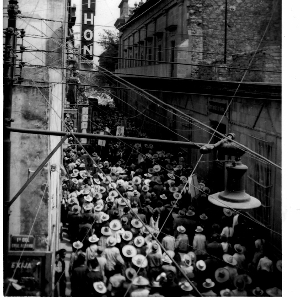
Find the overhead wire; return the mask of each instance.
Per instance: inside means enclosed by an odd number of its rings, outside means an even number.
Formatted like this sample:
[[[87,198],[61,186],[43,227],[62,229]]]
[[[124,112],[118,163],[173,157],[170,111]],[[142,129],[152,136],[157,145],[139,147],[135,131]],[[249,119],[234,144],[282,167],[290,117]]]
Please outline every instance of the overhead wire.
[[[259,223],[256,219],[252,218],[249,216],[242,213],[240,212],[242,211],[238,211],[228,206],[222,202],[222,205],[224,205],[229,209],[233,210],[234,212],[243,216],[246,218],[247,218],[259,225],[267,229],[272,232],[277,234],[281,236],[281,233],[277,232],[276,231],[269,228],[260,222]],[[199,187],[197,187],[193,185],[194,188],[198,190],[200,190]],[[201,159],[201,157],[202,159],[203,153],[198,161],[199,163]],[[204,192],[208,197],[210,195]],[[221,200],[220,202],[217,198],[217,202],[218,200],[221,204]],[[51,105],[50,107],[53,109]],[[76,136],[75,139],[77,140]],[[37,88],[39,89],[38,86]],[[59,118],[61,119],[60,116]],[[72,132],[71,134],[73,135]],[[53,96],[55,96],[54,94]],[[57,112],[56,113],[57,115]]]
[[[39,31],[43,34],[45,34],[42,31],[38,29],[34,26],[30,24],[28,24]],[[203,65],[206,67],[215,67],[214,65],[208,66],[210,65]],[[57,40],[53,39],[53,37],[49,37],[52,39],[57,43],[60,43]],[[74,55],[79,55],[80,57],[84,57],[80,54],[71,53]],[[253,70],[250,71],[266,71],[264,70],[258,70],[253,69]],[[89,70],[89,72],[99,72],[94,70],[93,70]],[[180,63],[172,62],[171,63],[175,64],[173,63],[178,64],[183,64],[185,63]],[[63,46],[61,47],[67,47],[65,46],[61,45]],[[197,66],[201,66],[199,65],[194,65]],[[234,68],[235,69],[234,67],[230,67],[230,68]],[[166,62],[166,63],[170,63],[170,62]],[[223,68],[223,66],[220,67]],[[238,68],[236,69],[241,69],[239,68]],[[269,72],[274,72],[272,71],[271,71]],[[191,63],[190,65],[192,65]],[[116,72],[115,74],[117,74]]]
[[[190,142],[192,142],[190,140],[183,136],[171,130],[171,129],[164,125],[158,122],[159,124],[171,131],[175,134],[176,134],[182,138]],[[194,146],[200,147],[198,145],[194,143],[196,145]]]
[[[173,114],[174,114],[177,116],[181,117],[182,116],[177,115],[176,114],[176,113],[173,112]],[[207,130],[202,129],[204,128],[199,127],[199,128],[205,131]],[[193,125],[197,127],[198,127],[196,124]],[[187,120],[183,118],[183,117],[181,118],[185,120]],[[118,99],[122,101],[120,98]],[[135,108],[134,107],[134,109],[135,109]],[[172,113],[172,112],[171,111],[171,113]]]
[[[276,0],[276,4],[275,2],[273,8],[271,15],[271,16],[265,29],[257,47],[254,53],[251,58],[250,62],[248,63],[248,67],[245,71],[236,89],[233,96],[235,96],[248,71],[250,71],[250,69],[249,69],[254,59],[265,36],[271,22],[278,0]],[[217,130],[232,103],[234,99],[235,98],[232,98],[226,108],[226,109],[223,114],[217,125],[216,130]]]
[[[221,29],[212,28],[207,27],[207,28],[201,30],[204,32],[209,31],[210,36],[204,35],[205,34],[200,34],[190,33],[192,34],[186,33],[177,33],[163,32],[167,35],[178,36],[189,36],[193,37],[194,36],[199,37],[210,38],[210,39],[214,37],[213,33],[219,31],[222,32],[225,30]],[[21,15],[16,16],[22,19],[34,19],[43,21],[54,22],[62,23],[73,24],[73,22],[67,22],[53,19],[41,18],[33,17],[22,15]],[[121,27],[116,28],[115,26],[111,25],[107,25],[93,24],[94,27],[104,27],[111,28],[119,30],[120,28]],[[148,33],[154,33],[158,31],[154,30],[149,30],[141,27],[135,30],[138,31],[145,31]],[[233,23],[236,24],[248,24],[246,23],[247,22],[234,20]],[[234,38],[230,38],[230,37],[226,40],[234,40],[243,41],[242,39]],[[255,39],[247,38],[247,41],[256,41],[259,39]],[[73,26],[83,25],[83,23],[75,23]],[[125,38],[127,38],[133,34],[131,33]],[[215,34],[216,36],[219,34]],[[223,19],[222,22],[224,22]],[[8,13],[3,13],[6,14]]]
[[[174,94],[198,95],[213,97],[231,98],[232,96],[228,95],[216,94],[212,94],[197,92],[192,93],[181,91],[183,92],[177,91],[179,92],[173,91],[175,92],[168,90],[162,90],[144,89],[145,91],[152,92],[158,92]],[[248,99],[264,100],[269,101],[281,101],[281,99],[277,98],[257,98],[256,96],[248,97],[249,96],[236,95],[235,98]],[[36,83],[45,84],[58,84],[77,85],[74,83],[65,82],[51,81],[35,81]],[[122,90],[131,90],[131,89],[123,87],[109,86],[102,86],[103,89]],[[90,84],[86,84],[80,83],[80,86],[87,87],[94,87],[98,89],[99,85]],[[46,68],[46,66],[30,64],[28,64],[24,66],[31,67],[38,67],[36,68],[42,67]],[[195,111],[188,108],[183,108],[191,112]],[[54,67],[57,69],[64,69],[69,70],[69,68],[58,68]],[[24,81],[30,81],[31,79],[24,78]],[[257,93],[249,93],[254,95]],[[19,66],[16,63],[15,66]],[[182,108],[179,105],[178,108]],[[270,93],[269,95],[274,95]],[[20,84],[16,84],[14,85],[18,85]]]
[[[147,158],[145,159],[148,159],[152,161],[153,163],[154,159],[149,158],[142,153],[140,152],[136,149],[132,147],[128,144],[122,140],[118,140],[131,148],[140,154],[141,154]],[[250,217],[241,213],[242,212],[237,212],[237,210],[235,210],[227,206],[227,208],[231,209],[243,216],[253,221],[258,224],[260,223],[258,222],[256,221],[258,220],[253,219]],[[277,234],[281,235],[281,234],[275,231],[274,231],[266,226],[262,224],[264,227]],[[192,185],[194,188],[200,191],[200,188],[196,186]],[[160,165],[166,172],[167,170],[167,169]],[[210,195],[202,191],[201,192],[206,194],[208,196]],[[199,159],[197,164],[199,164],[200,162],[200,160]],[[174,176],[179,177],[181,176],[174,175]],[[202,158],[203,154],[202,154],[200,158]],[[196,165],[195,170],[197,167],[197,165]],[[111,133],[108,134],[112,135]],[[220,200],[219,202],[221,202]]]
[[[44,189],[44,191],[38,206],[33,222],[31,228],[30,228],[28,236],[21,253],[15,268],[12,276],[11,279],[14,279],[14,277],[19,266],[19,264],[24,253],[26,246],[27,245],[29,241],[29,237],[30,237],[34,226],[40,211],[41,205],[43,201],[48,185],[46,185]],[[11,284],[9,284],[5,292],[4,296],[7,296]]]
[[[197,289],[189,279],[181,270],[177,264],[169,254],[167,252],[167,254],[177,267],[179,270],[194,288],[199,294],[200,295],[201,295],[199,291]],[[71,135],[73,135],[73,137],[84,150],[89,156],[92,161],[93,161],[95,165],[97,165],[93,158],[91,156],[77,138],[70,132]],[[125,201],[127,206],[135,215],[138,220],[139,218],[140,221],[146,229],[147,231],[147,228],[143,221],[142,221],[137,214],[133,211],[131,207],[127,205],[127,202]],[[161,248],[165,250],[157,239],[157,238],[153,236],[151,232],[150,233],[152,236],[157,242],[161,247]],[[125,199],[120,193],[117,189],[114,188],[114,189],[123,200]],[[102,172],[102,171],[98,166],[98,168],[103,175],[107,178],[106,174]],[[50,106],[56,113],[57,114],[56,110],[54,110],[52,106]],[[63,275],[64,274],[62,274],[59,280],[60,280]],[[57,285],[59,282],[58,280]],[[37,88],[39,89],[38,86]]]
[[[179,117],[181,119],[185,121],[184,122],[178,121],[176,122],[181,123],[187,124],[185,123],[193,124],[195,128],[196,127],[207,132],[210,132],[206,130],[205,130],[201,127],[200,127],[196,124],[195,124],[186,118],[183,117],[167,109],[165,109],[162,105],[162,109],[164,109],[168,112],[174,115]],[[168,119],[167,117],[162,115],[157,112],[150,109],[147,110],[153,113],[162,117]],[[106,92],[110,93],[113,96],[117,98],[119,100],[127,105],[130,105],[124,101],[120,98],[118,97],[114,94],[108,91]],[[140,112],[137,108],[133,107],[133,109],[138,110],[136,111]],[[141,105],[143,104],[141,103],[140,103]],[[185,109],[188,110],[190,109]]]
[[[147,97],[144,96],[145,99],[149,100],[149,97],[156,100],[157,102],[161,103],[170,108],[176,111],[195,122],[200,124],[205,127],[219,134],[220,136],[225,137],[225,135],[219,132],[211,127],[196,119],[186,114],[173,106],[169,104],[165,103],[158,98],[146,92],[140,88],[123,79],[111,72],[99,66],[100,71],[102,69],[105,74],[109,74],[109,76],[116,77],[116,81],[124,85],[127,85],[127,87],[132,87],[133,90],[137,90],[141,93],[141,90],[143,95],[147,95]],[[260,155],[254,151],[247,147],[241,144],[234,140],[232,142],[238,145],[243,149],[252,153],[267,161],[281,170],[281,166],[280,166],[273,162]]]
[[[114,74],[108,71],[105,71],[107,75],[107,72],[109,72],[109,73],[114,75]],[[151,94],[147,93],[148,95],[153,96]],[[120,77],[117,78],[122,79]],[[236,141],[233,142],[238,143]],[[180,111],[179,111],[179,112],[183,113]],[[173,112],[172,112],[173,114],[175,113]],[[156,96],[155,98],[157,99]],[[100,66],[99,68],[101,68]],[[96,72],[97,72],[97,71],[96,70]],[[127,82],[127,81],[126,80],[126,82]],[[204,125],[205,125],[205,124],[204,123]],[[206,126],[207,126],[207,125],[206,124]],[[209,127],[209,126],[208,125],[208,127]],[[212,130],[213,130],[213,129],[212,128]]]
[[[202,295],[191,281],[187,276],[180,268],[179,266],[174,260],[166,251],[166,250],[161,244],[156,237],[156,236],[149,231],[149,233],[152,237],[152,238],[156,240],[156,241],[164,252],[166,252],[166,253],[178,269],[190,284],[199,295],[202,296]],[[146,225],[141,219],[132,209],[127,203],[126,199],[125,199],[117,189],[113,187],[114,190],[118,193],[119,197],[120,197],[124,200],[126,205],[129,209],[134,215],[142,224],[146,231],[147,231],[147,227]],[[77,141],[82,148],[88,155],[95,165],[97,165],[96,163],[92,157],[80,142],[76,137],[76,136],[72,134],[75,140],[77,140]],[[106,174],[98,167],[99,170],[103,176],[107,179],[108,179]]]
[[[173,112],[172,112],[173,114],[175,113]]]
[[[277,73],[281,74],[282,72],[281,71],[277,71],[264,69],[252,69],[237,67],[231,67],[222,65],[196,64],[180,62],[165,61],[159,60],[161,61],[145,59],[128,58],[120,57],[105,55],[94,55],[93,53],[92,57],[97,57],[105,59],[106,58],[121,60],[127,62],[127,61],[131,61],[148,62],[150,66],[152,63],[176,65],[181,65],[197,67],[203,67],[227,69],[238,70],[247,70],[253,72],[262,72],[273,73]],[[74,53],[68,53],[66,54],[71,54],[75,56],[81,56],[80,54]],[[38,51],[45,52],[48,50],[39,50],[38,48]],[[123,67],[126,68],[132,68],[135,66],[130,66],[132,67]],[[24,52],[30,52],[25,50]],[[59,53],[61,52],[57,52],[55,53]],[[32,51],[35,52],[35,50]]]
[[[186,50],[175,47],[175,49],[176,52],[182,52],[193,53],[204,54],[202,53],[209,54],[214,54],[223,55],[223,52],[214,52],[204,51],[190,50]],[[157,47],[145,46],[140,47],[143,49],[147,49],[168,50],[173,50],[174,48],[170,47],[163,47],[161,48]],[[25,37],[36,38],[47,39],[51,39],[51,37],[34,35],[30,34],[25,34]],[[100,44],[106,40],[104,39],[96,39],[98,40],[94,40],[93,43],[97,43]],[[232,53],[228,52],[227,53],[228,56],[238,55],[241,53],[239,52]],[[71,39],[74,41],[79,42],[84,41],[81,39],[76,39],[75,37]],[[273,49],[272,53],[277,53],[281,53],[280,49],[278,49],[278,52],[275,50],[277,49]],[[133,46],[131,47],[135,48],[140,46],[135,45],[130,45],[129,47]],[[158,53],[156,52],[152,54],[154,55],[153,56]],[[260,50],[263,51],[264,51],[264,49]],[[84,35],[80,36],[83,37],[83,36]],[[158,59],[157,62],[159,62]]]

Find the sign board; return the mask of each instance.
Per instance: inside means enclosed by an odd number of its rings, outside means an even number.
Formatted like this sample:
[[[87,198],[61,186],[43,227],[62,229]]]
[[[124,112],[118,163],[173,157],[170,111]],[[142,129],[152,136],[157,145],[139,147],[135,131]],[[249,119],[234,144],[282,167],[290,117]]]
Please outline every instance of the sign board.
[[[198,195],[200,191],[199,192],[198,183],[197,176],[198,175],[194,174],[188,178],[189,188],[189,193],[191,194],[191,198],[193,198],[197,195]]]
[[[88,106],[80,106],[78,110],[79,114],[78,125],[78,132],[85,133],[90,133],[91,131],[90,118],[91,120],[91,108]],[[86,138],[81,138],[80,141],[81,143],[86,144],[88,143],[88,139]]]
[[[104,147],[106,144],[106,140],[98,140],[98,145]],[[104,135],[104,132],[102,131],[98,134],[103,135]]]
[[[67,125],[69,129],[70,129],[74,132],[78,131],[77,130],[78,120],[77,121],[78,117],[77,118],[78,113],[77,109],[64,109],[64,122],[63,129],[66,133],[68,131],[67,129]],[[66,140],[64,143],[64,144],[68,144],[69,142],[67,138]]]
[[[43,295],[42,278],[44,274],[43,270],[45,266],[44,260],[42,257],[28,256],[26,254],[21,257],[19,256],[10,256],[8,259],[8,277],[14,276],[13,278],[18,280],[19,285],[23,286],[22,291],[24,294],[24,296],[39,296]]]
[[[227,104],[226,103],[222,103],[214,101],[209,101],[208,105],[208,109],[210,113],[214,113],[216,114],[223,115],[225,113],[227,106]]]
[[[11,250],[19,250],[23,251],[23,249],[26,250],[32,250],[34,249],[35,239],[33,236],[21,235],[17,235],[19,236],[11,236]]]
[[[82,0],[82,25],[81,48],[81,55],[86,59],[82,59],[82,63],[86,60],[88,60],[92,61],[93,59],[94,34],[94,22],[96,1],[94,0]]]
[[[124,126],[117,126],[116,132],[116,136],[124,136]]]

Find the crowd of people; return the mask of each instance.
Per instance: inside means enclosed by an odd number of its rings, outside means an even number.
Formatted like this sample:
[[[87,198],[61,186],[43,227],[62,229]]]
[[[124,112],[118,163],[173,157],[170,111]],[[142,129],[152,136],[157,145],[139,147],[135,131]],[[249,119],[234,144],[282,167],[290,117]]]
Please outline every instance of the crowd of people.
[[[210,191],[200,179],[197,187],[198,193],[193,198],[189,191],[188,178],[192,168],[186,164],[183,154],[179,152],[168,152],[151,144],[135,144],[127,155],[111,158],[109,154],[104,155],[95,149],[89,155],[80,145],[70,144],[64,151],[64,165],[66,173],[63,179],[62,221],[68,228],[68,236],[73,246],[69,269],[72,296],[118,297],[187,296],[231,296],[281,296],[281,260],[275,257],[260,228],[238,211],[213,206],[206,198]],[[60,295],[64,296],[64,258],[65,252],[62,248],[57,254],[57,264],[60,272],[57,272],[56,283],[60,288]]]

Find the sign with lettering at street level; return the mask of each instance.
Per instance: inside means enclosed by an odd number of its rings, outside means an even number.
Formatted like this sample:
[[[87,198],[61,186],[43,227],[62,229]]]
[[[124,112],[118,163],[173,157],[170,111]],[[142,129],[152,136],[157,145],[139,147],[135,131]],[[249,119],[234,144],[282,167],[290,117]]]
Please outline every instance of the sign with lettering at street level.
[[[11,236],[11,250],[33,250],[34,248],[34,236],[20,235],[18,236]]]

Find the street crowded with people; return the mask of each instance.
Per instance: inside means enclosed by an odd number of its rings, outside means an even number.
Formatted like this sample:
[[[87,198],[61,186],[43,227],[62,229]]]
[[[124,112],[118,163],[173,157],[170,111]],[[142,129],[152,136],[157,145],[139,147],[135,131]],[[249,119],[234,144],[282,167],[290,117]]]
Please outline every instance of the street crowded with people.
[[[207,198],[211,192],[204,179],[198,178],[199,183],[195,188],[198,192],[192,197],[188,180],[193,168],[187,164],[182,152],[171,151],[151,144],[133,144],[129,147],[130,151],[121,151],[122,142],[106,145],[106,152],[96,146],[89,153],[74,140],[64,150],[63,196],[61,206],[61,218],[63,226],[68,228],[68,237],[73,247],[68,271],[71,282],[71,296],[135,297],[220,296],[281,296],[281,261],[275,258],[260,226],[251,220],[241,211],[218,207],[211,204]],[[64,296],[65,282],[64,248],[57,252],[55,284],[60,287],[60,296]]]

